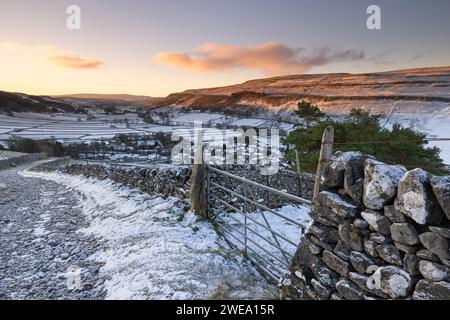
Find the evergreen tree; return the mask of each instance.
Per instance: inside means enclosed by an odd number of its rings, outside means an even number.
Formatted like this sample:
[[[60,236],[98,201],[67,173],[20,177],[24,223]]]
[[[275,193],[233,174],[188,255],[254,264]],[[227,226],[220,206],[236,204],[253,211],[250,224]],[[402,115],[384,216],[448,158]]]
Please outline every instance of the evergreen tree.
[[[319,108],[304,100],[302,100],[302,101],[298,103],[297,110],[295,110],[295,113],[299,116],[304,119],[307,129],[311,124],[316,123],[322,119],[325,115]]]
[[[317,122],[316,124],[305,128],[298,128],[289,134],[283,143],[294,145],[299,153],[303,170],[310,172],[315,172],[317,167],[323,132],[326,127],[331,126],[335,127],[335,140],[334,151],[357,151],[374,156],[379,160],[391,164],[401,164],[410,169],[420,167],[432,173],[441,174],[448,172],[440,156],[440,149],[436,147],[427,147],[428,142],[425,134],[417,132],[409,128],[404,128],[399,124],[395,124],[391,130],[382,128],[379,122],[379,116],[372,115],[359,109],[353,109],[350,114],[342,121],[335,121],[328,118]],[[295,153],[291,151],[285,156],[289,160],[295,160]]]

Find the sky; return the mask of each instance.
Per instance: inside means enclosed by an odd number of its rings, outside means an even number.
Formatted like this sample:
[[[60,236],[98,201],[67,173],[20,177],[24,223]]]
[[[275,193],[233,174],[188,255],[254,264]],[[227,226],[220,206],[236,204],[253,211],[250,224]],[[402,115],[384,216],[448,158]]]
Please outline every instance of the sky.
[[[134,94],[154,96],[163,96],[188,89],[220,86],[239,83],[252,79],[285,74],[342,72],[359,73],[421,67],[450,66],[450,0],[371,0],[135,0],[0,0],[0,90],[45,95],[84,93]],[[381,30],[368,30],[366,22],[370,14],[366,12],[369,5],[378,5],[381,11]],[[70,5],[76,5],[81,9],[80,29],[70,30],[66,24],[71,15],[66,12]]]

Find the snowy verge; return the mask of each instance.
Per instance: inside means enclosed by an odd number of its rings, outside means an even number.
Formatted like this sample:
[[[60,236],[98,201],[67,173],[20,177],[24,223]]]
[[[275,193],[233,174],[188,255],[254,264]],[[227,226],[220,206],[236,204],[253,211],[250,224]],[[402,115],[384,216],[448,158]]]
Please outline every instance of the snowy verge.
[[[61,184],[70,192],[78,192],[80,199],[80,205],[89,225],[78,232],[95,235],[104,241],[99,250],[89,258],[104,263],[101,272],[106,279],[107,299],[205,299],[209,298],[254,299],[268,297],[274,290],[256,270],[237,253],[228,247],[225,241],[219,237],[211,224],[205,221],[199,220],[192,214],[183,212],[180,199],[174,198],[163,199],[121,186],[109,180],[101,180],[57,173],[46,173],[26,171],[21,174],[26,177],[46,179]]]

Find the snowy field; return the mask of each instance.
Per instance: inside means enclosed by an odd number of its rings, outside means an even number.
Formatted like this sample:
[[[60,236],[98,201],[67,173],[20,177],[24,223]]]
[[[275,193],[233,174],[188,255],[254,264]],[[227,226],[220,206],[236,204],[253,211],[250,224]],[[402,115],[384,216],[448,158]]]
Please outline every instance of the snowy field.
[[[442,112],[416,116],[409,114],[405,114],[399,113],[392,116],[387,126],[387,127],[391,127],[393,123],[397,122],[401,124],[405,127],[411,128],[417,131],[425,133],[430,138],[450,138],[450,106]],[[450,141],[432,141],[428,146],[437,146],[441,151],[441,157],[445,163],[450,165]]]
[[[252,299],[273,297],[274,289],[241,255],[230,248],[223,238],[219,237],[211,224],[205,221],[200,221],[192,214],[185,214],[181,208],[180,200],[175,198],[164,199],[160,197],[153,197],[139,191],[126,188],[112,182],[55,173],[40,173],[25,171],[23,176],[46,179],[56,182],[79,194],[80,206],[89,224],[87,228],[77,231],[88,234],[92,234],[103,239],[104,243],[98,251],[89,258],[105,264],[100,271],[106,279],[107,299],[206,299],[211,298]]]
[[[8,115],[0,114],[0,140],[6,140],[14,136],[39,140],[53,138],[68,142],[79,141],[109,140],[118,134],[151,134],[161,132],[170,133],[176,130],[182,130],[179,132],[187,132],[191,131],[195,121],[200,121],[205,127],[220,124],[230,124],[230,127],[244,125],[248,125],[256,127],[269,128],[273,127],[268,120],[251,119],[235,120],[238,118],[217,114],[194,112],[190,113],[175,113],[171,120],[171,125],[148,124],[143,122],[136,114],[114,115],[107,115],[97,114],[94,118],[87,119],[86,115],[70,114],[58,114],[16,113],[13,117]],[[292,128],[287,124],[280,124],[283,129],[287,129]],[[127,123],[123,122],[127,119]]]
[[[148,124],[144,122],[133,113],[121,115],[113,115],[95,114],[93,118],[88,119],[86,115],[70,114],[55,114],[17,113],[12,116],[0,114],[0,141],[4,146],[4,141],[13,136],[35,139],[43,139],[54,138],[67,142],[108,140],[119,134],[152,134],[160,132],[170,133],[176,130],[185,136],[191,132],[194,121],[202,121],[205,127],[221,124],[231,128],[240,126],[262,128],[277,128],[289,132],[294,129],[293,124],[283,123],[275,124],[268,120],[252,118],[244,119],[211,113],[194,112],[188,113],[174,112],[171,125]],[[406,113],[394,112],[387,122],[386,117],[379,120],[389,128],[397,122],[406,127],[410,127],[418,131],[425,133],[431,138],[450,138],[450,106],[443,109],[429,114],[419,113]],[[431,142],[429,146],[438,146],[442,151],[441,156],[446,164],[450,164],[450,140],[440,142]],[[213,133],[206,133],[205,139],[211,141],[218,136],[222,137],[224,130]]]

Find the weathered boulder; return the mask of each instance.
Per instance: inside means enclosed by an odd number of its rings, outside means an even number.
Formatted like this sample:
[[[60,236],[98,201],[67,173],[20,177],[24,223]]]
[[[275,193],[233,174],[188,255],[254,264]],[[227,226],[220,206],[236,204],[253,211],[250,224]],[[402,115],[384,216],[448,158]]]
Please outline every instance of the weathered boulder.
[[[408,223],[395,223],[390,226],[391,236],[394,241],[404,244],[412,246],[418,244],[419,240],[417,232],[413,225],[412,225]]]
[[[388,165],[378,161],[369,159],[365,161],[365,172],[364,185],[363,202],[366,207],[373,210],[382,210],[384,206],[393,200],[397,193],[397,187],[400,180],[406,171],[405,167]]]
[[[390,297],[380,290],[374,288],[370,289],[367,287],[368,279],[369,281],[369,276],[368,276],[354,272],[350,272],[348,278],[360,288],[363,290],[375,295],[386,299]]]
[[[321,181],[321,185],[323,189],[327,189],[342,188],[344,185],[344,176],[346,169],[348,161],[354,158],[358,158],[364,156],[359,152],[338,152],[331,156],[331,161],[326,164],[323,170]]]
[[[343,297],[336,292],[332,294],[330,298],[330,300],[334,301],[338,301],[345,300]]]
[[[341,279],[336,285],[336,288],[341,296],[342,296],[347,300],[361,300],[365,298],[366,293],[357,286],[351,282],[345,279]]]
[[[309,246],[306,241],[301,241],[295,254],[294,255],[293,261],[293,265],[298,266],[305,266],[309,268],[314,264],[317,264],[321,262],[319,258],[310,250]]]
[[[327,226],[335,226],[338,224],[343,223],[344,219],[339,217],[335,214],[334,214],[332,210],[324,205],[318,201],[319,196],[317,196],[310,206],[311,210],[309,216],[315,221]]]
[[[315,236],[311,234],[308,234],[307,237],[312,243],[322,248],[322,249],[331,251],[333,249],[333,245],[322,241],[320,240]]]
[[[449,220],[450,220],[450,176],[442,177],[435,176],[430,179],[430,183],[435,196],[442,209]]]
[[[392,243],[392,240],[388,237],[379,233],[371,233],[369,239],[379,244],[387,244]]]
[[[6,190],[7,188],[7,186],[3,183],[0,182],[0,191]]]
[[[420,273],[419,268],[419,258],[414,254],[405,254],[405,256],[403,260],[403,269],[411,275],[414,276],[419,274]]]
[[[304,242],[307,247],[308,245],[309,250],[312,254],[316,255],[320,254],[323,250],[320,246],[314,243],[309,239],[308,240],[308,236],[301,241]]]
[[[445,266],[441,264],[425,260],[421,260],[419,264],[419,268],[420,272],[425,279],[436,282],[444,280],[445,281],[450,281],[450,269]]]
[[[350,255],[350,261],[352,265],[355,270],[362,274],[368,273],[369,274],[371,273],[369,269],[369,267],[377,265],[379,266],[379,263],[375,262],[373,258],[368,256],[365,254],[360,252],[354,251],[352,251]]]
[[[341,275],[345,277],[346,277],[349,272],[351,271],[351,267],[350,264],[341,259],[340,258],[329,251],[324,251],[323,254],[323,260],[329,268],[335,271]]]
[[[303,266],[296,266],[295,270],[291,270],[293,276],[291,277],[292,281],[293,281],[300,284],[300,285],[304,286],[311,282],[314,277],[314,275],[311,270],[307,267]]]
[[[418,250],[415,255],[421,259],[438,262],[440,261],[438,256],[428,250],[424,249],[420,250]]]
[[[315,202],[319,203],[323,206],[322,211],[323,209],[322,215],[329,217],[334,215],[339,218],[352,218],[359,214],[361,210],[358,206],[347,201],[341,196],[337,194],[326,191],[323,191],[316,197]],[[333,219],[333,221],[342,221],[337,219]]]
[[[363,237],[359,229],[358,229],[353,225],[349,223],[344,223],[339,225],[338,233],[341,240],[345,242],[352,250],[357,251],[362,251],[364,248]]]
[[[325,286],[315,279],[311,279],[311,284],[313,287],[320,300],[326,300],[330,299],[331,295],[333,294],[334,290],[326,286]]]
[[[447,267],[450,268],[450,259],[440,259],[440,262]]]
[[[442,259],[450,259],[450,255],[448,242],[447,239],[440,235],[431,232],[427,232],[422,234],[419,236],[420,241],[424,246],[427,249],[432,253],[433,253]]]
[[[365,161],[370,158],[373,158],[370,156],[360,154],[360,155],[350,158],[346,164],[344,176],[344,187],[345,193],[349,196],[359,205],[363,204],[362,203],[364,184],[364,171]]]
[[[369,278],[367,282],[367,287],[370,289],[375,289],[380,290],[392,298],[398,298],[405,297],[409,295],[413,285],[412,277],[406,272],[400,268],[393,266],[387,266],[385,267],[381,267],[375,271],[375,273],[371,276]]]
[[[371,211],[366,211],[361,213],[361,215],[365,221],[369,224],[372,229],[382,234],[386,234],[386,235],[390,233],[390,228],[391,224],[390,220],[383,215],[377,212]]]
[[[440,235],[448,239],[450,239],[450,228],[444,227],[440,227],[430,226],[428,229],[432,232]]]
[[[419,246],[412,246],[408,245],[398,242],[394,242],[394,246],[399,250],[405,253],[413,254],[414,253],[419,249]]]
[[[429,223],[434,224],[439,224],[443,216],[443,214],[435,199],[433,192],[430,185],[430,174],[429,174],[421,169],[414,169],[406,173],[399,182],[398,191],[398,195],[395,201],[395,208],[402,213],[422,225]]]
[[[417,284],[413,296],[413,300],[450,300],[450,283],[442,281],[438,282],[434,282],[426,280],[420,280]]]
[[[384,245],[379,245],[375,248],[380,257],[381,258],[385,261],[391,264],[398,265],[402,265],[402,258],[399,251],[395,246],[386,244]]]
[[[314,263],[311,265],[311,269],[314,274],[315,278],[321,283],[326,286],[330,287],[334,287],[339,278],[339,275],[334,271],[329,268],[321,261],[318,263]]]
[[[319,223],[315,222],[308,229],[308,233],[315,235],[319,240],[328,243],[337,243],[339,239],[338,231],[336,228],[328,226],[323,225]]]
[[[406,220],[402,213],[396,210],[394,205],[384,206],[384,214],[391,222],[396,223],[401,223],[406,221]]]
[[[370,256],[374,257],[378,257],[379,256],[377,250],[376,252],[376,247],[378,244],[374,241],[369,239],[365,239],[364,242],[364,248],[365,252],[367,252]]]
[[[361,230],[367,229],[369,226],[369,225],[367,221],[362,219],[356,219],[353,221],[353,225],[357,228]]]
[[[340,240],[339,240],[337,244],[333,250],[334,253],[343,260],[348,262],[349,260],[349,254],[350,256],[351,249],[344,241]]]

